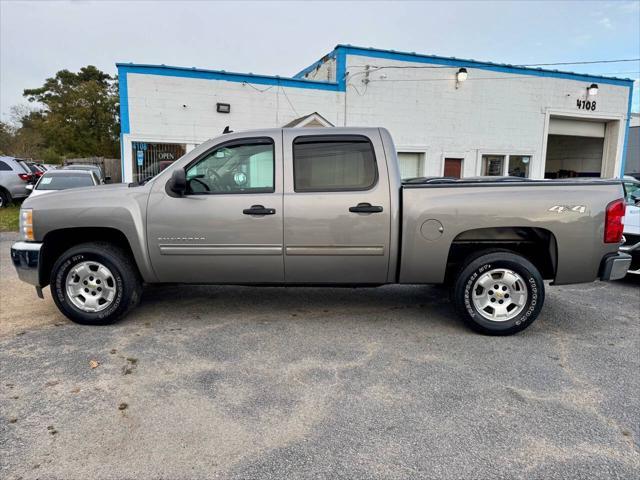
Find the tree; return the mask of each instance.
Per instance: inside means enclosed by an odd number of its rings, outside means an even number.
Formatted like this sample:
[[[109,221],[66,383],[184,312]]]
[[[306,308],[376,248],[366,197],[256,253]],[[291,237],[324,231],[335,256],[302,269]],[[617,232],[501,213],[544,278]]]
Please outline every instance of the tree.
[[[42,106],[42,110],[29,112],[21,118],[21,127],[14,133],[14,142],[22,136],[20,151],[28,151],[27,144],[38,150],[43,160],[53,161],[64,158],[90,156],[119,157],[119,118],[118,111],[119,107],[117,79],[90,65],[76,73],[61,69],[53,78],[48,78],[42,87],[24,90],[23,94],[28,100]],[[18,149],[18,144],[14,144],[14,150]]]
[[[0,121],[0,156],[9,155],[11,154],[13,138],[13,132],[11,128],[7,123]]]

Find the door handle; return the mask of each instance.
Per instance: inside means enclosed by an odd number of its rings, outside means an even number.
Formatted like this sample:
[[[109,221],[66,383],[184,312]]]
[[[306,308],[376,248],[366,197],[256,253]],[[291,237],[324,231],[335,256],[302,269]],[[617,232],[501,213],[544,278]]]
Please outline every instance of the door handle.
[[[243,214],[248,215],[272,215],[276,213],[276,210],[272,208],[266,208],[262,205],[253,205],[249,208],[243,210]]]
[[[373,206],[369,203],[360,203],[356,206],[349,207],[349,212],[356,213],[378,213],[383,212],[383,207],[379,206]]]

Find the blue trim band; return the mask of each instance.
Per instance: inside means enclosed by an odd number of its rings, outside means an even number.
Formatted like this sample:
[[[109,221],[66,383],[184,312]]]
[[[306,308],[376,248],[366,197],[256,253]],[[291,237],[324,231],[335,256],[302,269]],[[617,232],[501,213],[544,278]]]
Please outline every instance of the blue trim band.
[[[278,85],[284,87],[303,88],[330,91],[338,91],[338,84],[334,82],[326,82],[295,78],[263,75],[246,74],[231,72],[170,66],[143,65],[141,64],[126,64],[118,63],[117,65],[119,72],[128,73],[167,76],[216,80],[264,85]]]
[[[338,84],[340,92],[346,92],[346,86],[347,82],[346,75],[346,65],[347,61],[346,56],[347,49],[340,47],[336,47],[336,80]]]
[[[631,114],[632,108],[633,86],[629,86],[629,91],[627,117],[625,125],[625,133],[622,152],[620,179],[624,176],[625,172],[627,155],[628,140],[630,127]]]
[[[124,150],[124,143],[123,138],[124,140],[124,135],[122,132],[120,135],[120,143],[121,163],[121,182],[124,182],[125,176],[125,169]]]
[[[129,115],[128,96],[127,71],[119,66],[118,67],[119,94],[120,100],[120,112],[121,134],[130,133]]]
[[[452,67],[459,67],[474,68],[505,73],[533,76],[557,78],[580,81],[593,82],[622,86],[628,86],[633,84],[633,80],[575,73],[555,70],[547,70],[539,68],[521,67],[505,64],[497,64],[489,62],[442,57],[375,49],[364,48],[347,45],[337,45],[335,51],[344,50],[347,55],[362,56],[410,62],[443,65],[448,65]]]

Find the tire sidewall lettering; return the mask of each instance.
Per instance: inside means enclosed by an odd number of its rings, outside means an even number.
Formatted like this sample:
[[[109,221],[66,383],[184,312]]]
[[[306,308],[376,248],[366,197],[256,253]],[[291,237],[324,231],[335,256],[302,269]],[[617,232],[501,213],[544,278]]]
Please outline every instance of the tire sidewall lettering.
[[[101,320],[108,317],[118,310],[122,302],[124,294],[124,283],[120,272],[113,263],[107,259],[80,253],[72,256],[63,262],[56,274],[55,281],[54,290],[59,302],[67,308],[75,310],[80,312],[84,315],[92,316],[97,320]],[[116,285],[116,297],[111,305],[106,309],[102,311],[94,313],[81,311],[71,304],[67,298],[65,280],[70,269],[75,265],[83,261],[92,259],[104,263],[108,263],[108,267],[112,271]]]
[[[536,280],[527,269],[521,268],[514,268],[514,264],[509,261],[505,267],[514,269],[525,279],[528,287],[528,291],[527,308],[515,318],[509,321],[502,323],[505,327],[518,326],[529,321],[536,311],[539,297],[539,287]],[[467,279],[465,283],[464,294],[464,307],[468,315],[473,319],[482,323],[489,322],[493,324],[497,323],[486,319],[477,312],[471,300],[473,288],[478,277],[488,270],[502,266],[503,262],[495,262],[500,265],[490,263],[484,264],[476,269]]]

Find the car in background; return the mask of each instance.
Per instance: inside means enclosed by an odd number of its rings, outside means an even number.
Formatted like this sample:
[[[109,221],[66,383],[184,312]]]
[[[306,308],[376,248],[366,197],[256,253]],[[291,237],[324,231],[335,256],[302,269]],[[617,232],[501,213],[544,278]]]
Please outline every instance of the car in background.
[[[35,185],[30,186],[31,193],[30,197],[38,196],[52,192],[74,188],[85,187],[99,185],[100,181],[93,171],[62,169],[45,172]]]
[[[29,194],[27,186],[34,181],[34,175],[28,167],[19,159],[12,157],[1,156],[0,159],[0,208],[8,206],[13,200],[26,198]]]
[[[626,205],[624,223],[624,243],[619,250],[632,256],[632,262],[627,274],[640,275],[640,182],[630,175],[623,178]]]
[[[70,170],[68,169],[77,170],[91,171],[96,175],[99,180],[101,184],[104,184],[111,180],[110,176],[105,177],[100,166],[96,165],[88,164],[71,164],[63,166],[63,169]]]
[[[22,160],[22,162],[31,172],[36,180],[42,176],[46,170],[46,168],[39,164],[35,162],[27,160]]]

